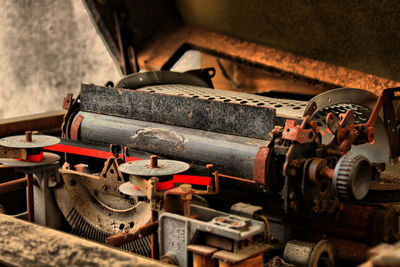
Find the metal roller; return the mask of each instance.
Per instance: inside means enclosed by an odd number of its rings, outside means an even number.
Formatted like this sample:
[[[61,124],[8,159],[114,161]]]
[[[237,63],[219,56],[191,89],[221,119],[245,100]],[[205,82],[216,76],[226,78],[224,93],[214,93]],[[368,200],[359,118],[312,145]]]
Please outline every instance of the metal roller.
[[[176,159],[191,163],[200,164],[204,165],[209,163],[213,163],[217,169],[225,174],[232,175],[248,179],[253,180],[253,175],[254,161],[259,147],[266,145],[267,141],[258,139],[223,134],[168,125],[116,117],[85,112],[80,112],[77,114],[83,116],[83,120],[80,128],[80,140],[91,142],[110,143],[124,145],[128,145],[135,149],[157,154],[172,159]]]

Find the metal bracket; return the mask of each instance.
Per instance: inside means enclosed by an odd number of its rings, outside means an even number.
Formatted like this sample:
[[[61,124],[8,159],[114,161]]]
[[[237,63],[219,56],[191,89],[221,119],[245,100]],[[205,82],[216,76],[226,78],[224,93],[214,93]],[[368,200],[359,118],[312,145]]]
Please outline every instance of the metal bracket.
[[[315,132],[311,129],[304,129],[299,126],[296,125],[296,121],[292,120],[286,120],[284,129],[282,135],[282,139],[288,140],[295,141],[301,144],[308,143],[312,142],[315,138]]]

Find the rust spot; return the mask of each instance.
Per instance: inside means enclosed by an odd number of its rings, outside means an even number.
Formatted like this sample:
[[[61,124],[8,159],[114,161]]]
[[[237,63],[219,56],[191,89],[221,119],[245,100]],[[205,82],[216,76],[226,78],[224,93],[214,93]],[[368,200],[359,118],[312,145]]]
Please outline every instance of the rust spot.
[[[179,151],[184,151],[186,148],[185,142],[185,138],[181,135],[177,133],[170,131],[162,129],[156,128],[145,128],[137,131],[135,135],[131,137],[132,143],[131,143],[136,149],[140,149],[146,151],[160,151],[161,147],[164,152]]]

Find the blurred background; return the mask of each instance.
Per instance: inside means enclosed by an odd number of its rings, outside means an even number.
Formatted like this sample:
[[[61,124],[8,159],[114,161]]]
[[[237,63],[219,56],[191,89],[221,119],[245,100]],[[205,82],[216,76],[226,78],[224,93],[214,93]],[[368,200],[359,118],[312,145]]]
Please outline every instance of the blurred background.
[[[107,49],[82,1],[78,0],[2,0],[0,11],[0,70],[0,118],[6,118],[61,109],[64,97],[69,92],[78,92],[81,83],[91,83],[103,85],[109,80],[116,81],[123,75]]]

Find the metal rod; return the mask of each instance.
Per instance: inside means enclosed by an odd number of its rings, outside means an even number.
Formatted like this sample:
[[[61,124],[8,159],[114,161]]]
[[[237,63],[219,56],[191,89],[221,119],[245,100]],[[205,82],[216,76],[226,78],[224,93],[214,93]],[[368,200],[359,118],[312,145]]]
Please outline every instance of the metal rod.
[[[150,159],[150,166],[152,169],[157,168],[158,168],[158,156],[156,155],[152,155]]]
[[[25,135],[26,142],[32,142],[32,132],[31,131],[27,131],[26,130]]]
[[[117,247],[122,245],[139,239],[149,235],[157,231],[158,227],[158,221],[141,226],[134,231],[124,232],[119,233],[106,238],[106,244],[112,246]]]
[[[31,173],[29,174],[27,174],[27,199],[28,217],[28,221],[30,222],[34,222],[34,181],[33,174]]]
[[[0,186],[0,194],[2,194],[14,191],[21,189],[26,188],[27,184],[27,177],[23,178],[7,182],[1,183]]]
[[[158,260],[159,258],[159,248],[158,237],[158,233],[156,230],[151,236],[151,253],[152,259],[154,259]],[[158,221],[158,211],[152,210],[151,218],[151,222],[153,223],[157,221]]]

